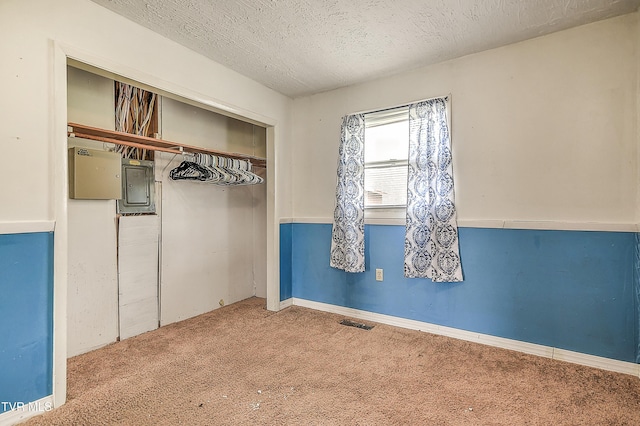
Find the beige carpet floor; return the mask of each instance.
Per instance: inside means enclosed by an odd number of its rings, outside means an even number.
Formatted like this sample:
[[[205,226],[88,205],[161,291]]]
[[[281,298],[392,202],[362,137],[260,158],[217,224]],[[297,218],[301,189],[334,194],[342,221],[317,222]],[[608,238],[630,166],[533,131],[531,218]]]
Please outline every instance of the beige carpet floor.
[[[640,425],[640,378],[571,364],[439,336],[377,324],[369,331],[338,324],[344,317],[293,306],[277,313],[266,311],[264,299],[253,298],[70,359],[68,363],[68,401],[64,406],[30,420],[27,425],[445,425]]]

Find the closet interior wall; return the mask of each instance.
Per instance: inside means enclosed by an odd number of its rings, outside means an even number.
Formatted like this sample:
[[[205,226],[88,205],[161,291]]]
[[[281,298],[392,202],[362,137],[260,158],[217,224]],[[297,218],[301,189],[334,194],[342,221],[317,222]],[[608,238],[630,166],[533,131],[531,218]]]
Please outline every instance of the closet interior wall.
[[[198,182],[173,181],[168,177],[170,170],[178,166],[182,160],[182,156],[156,151],[156,180],[162,182],[162,212],[161,325],[185,319],[255,295],[266,298],[266,184],[230,187]],[[162,99],[161,129],[163,139],[175,141],[184,141],[200,147],[265,157],[266,131],[249,124],[167,98]],[[255,173],[265,177],[264,169],[254,168]]]
[[[266,184],[237,187],[226,187],[200,183],[170,180],[167,173],[182,162],[181,156],[156,152],[155,163],[158,213],[161,217],[160,238],[160,325],[188,318],[255,295],[266,298]],[[114,200],[75,200],[69,199],[68,352],[69,357],[103,346],[118,339],[117,217]],[[163,138],[203,147],[266,157],[266,129],[163,97],[160,107],[160,124]],[[114,130],[114,80],[68,66],[68,121]],[[69,138],[69,146],[82,146],[94,149],[107,149],[110,145],[92,141]],[[266,179],[266,170],[255,168],[255,172]]]

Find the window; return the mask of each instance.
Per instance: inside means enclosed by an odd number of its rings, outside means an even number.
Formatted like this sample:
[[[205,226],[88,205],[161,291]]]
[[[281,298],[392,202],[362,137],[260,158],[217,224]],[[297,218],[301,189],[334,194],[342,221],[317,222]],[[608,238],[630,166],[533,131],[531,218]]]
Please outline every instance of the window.
[[[408,107],[402,107],[384,111],[365,114],[365,208],[401,208],[406,206],[407,195],[406,184],[407,180],[409,137]]]

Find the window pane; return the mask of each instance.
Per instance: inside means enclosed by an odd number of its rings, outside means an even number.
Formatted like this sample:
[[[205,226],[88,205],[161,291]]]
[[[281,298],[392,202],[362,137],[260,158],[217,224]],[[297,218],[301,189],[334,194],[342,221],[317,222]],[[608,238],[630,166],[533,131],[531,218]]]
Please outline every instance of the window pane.
[[[408,120],[403,120],[405,121],[365,128],[365,163],[393,160],[407,160],[408,156],[409,140],[409,127]]]
[[[371,166],[365,166],[365,207],[386,206],[401,206],[406,205],[406,201],[407,193],[406,189],[407,177],[407,165],[405,161],[400,164]]]
[[[406,106],[370,113],[365,116],[365,207],[398,207],[406,205],[406,197],[407,165],[409,142],[409,131],[408,108]]]

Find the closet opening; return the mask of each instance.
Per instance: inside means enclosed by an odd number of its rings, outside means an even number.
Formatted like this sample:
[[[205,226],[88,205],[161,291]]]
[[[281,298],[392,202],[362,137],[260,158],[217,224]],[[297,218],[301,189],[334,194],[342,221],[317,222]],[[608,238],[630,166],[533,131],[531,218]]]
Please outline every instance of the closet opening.
[[[177,142],[164,150],[120,144],[117,140],[84,137],[71,126],[67,147],[119,153],[122,159],[122,194],[120,199],[67,199],[68,230],[67,287],[67,356],[71,357],[167,324],[185,319],[252,296],[267,298],[267,168],[241,164],[238,158],[210,166],[230,171],[235,182],[254,173],[252,184],[234,185],[195,179],[172,179],[171,174],[186,161],[198,164],[194,147],[203,156],[210,151],[224,159],[224,153],[256,159],[267,158],[267,125],[232,114],[222,114],[208,106],[69,60],[67,68],[67,121],[89,128],[103,129],[112,135],[123,132],[149,139],[149,143]]]

